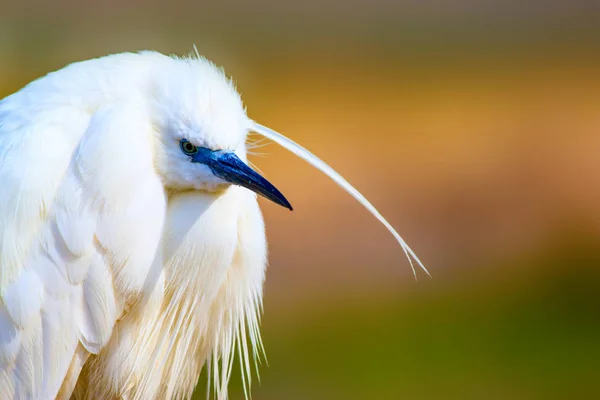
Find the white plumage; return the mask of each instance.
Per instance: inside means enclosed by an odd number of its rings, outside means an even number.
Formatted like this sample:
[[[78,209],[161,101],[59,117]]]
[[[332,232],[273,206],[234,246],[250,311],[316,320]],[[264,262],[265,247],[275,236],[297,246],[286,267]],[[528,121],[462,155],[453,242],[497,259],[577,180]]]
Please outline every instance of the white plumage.
[[[251,367],[262,352],[258,324],[266,262],[265,226],[253,190],[288,208],[289,203],[273,186],[245,167],[247,133],[252,130],[284,146],[329,175],[369,209],[395,235],[405,251],[425,269],[396,232],[366,200],[340,176],[300,146],[249,119],[234,87],[219,69],[200,57],[176,58],[150,52],[121,54],[74,64],[33,82],[0,102],[0,366],[0,399],[45,399],[73,397],[77,399],[162,399],[189,398],[204,366],[209,368],[211,386],[217,398],[225,399],[234,356],[239,355],[246,386],[250,384]]]

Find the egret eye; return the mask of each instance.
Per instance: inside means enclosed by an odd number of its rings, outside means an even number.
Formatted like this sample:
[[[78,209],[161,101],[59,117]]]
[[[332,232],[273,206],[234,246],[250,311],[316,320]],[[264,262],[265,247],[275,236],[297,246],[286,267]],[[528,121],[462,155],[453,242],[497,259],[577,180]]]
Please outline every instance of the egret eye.
[[[192,143],[187,140],[184,139],[180,141],[180,147],[184,154],[189,155],[193,155],[197,153],[198,152],[198,148],[192,144]]]

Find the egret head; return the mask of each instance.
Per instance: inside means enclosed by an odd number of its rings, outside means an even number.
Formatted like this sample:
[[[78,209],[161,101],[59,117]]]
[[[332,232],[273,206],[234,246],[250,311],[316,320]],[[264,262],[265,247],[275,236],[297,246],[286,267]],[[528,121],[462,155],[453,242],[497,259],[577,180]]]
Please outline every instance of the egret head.
[[[161,58],[171,64],[167,67],[157,62],[156,78],[150,96],[152,100],[151,111],[158,136],[157,167],[167,188],[178,190],[193,190],[218,191],[232,184],[247,188],[286,208],[292,209],[291,205],[275,187],[246,164],[246,140],[248,132],[252,131],[280,145],[304,160],[328,176],[366,208],[388,229],[399,243],[407,256],[416,275],[412,262],[413,258],[423,270],[428,273],[423,264],[395,230],[366,198],[331,167],[304,148],[283,135],[248,118],[240,97],[232,82],[212,63],[197,55],[186,59]]]
[[[157,157],[157,167],[162,176],[167,187],[176,190],[190,190],[219,191],[232,184],[244,187],[274,202],[291,210],[291,205],[283,195],[267,180],[247,165],[246,152],[246,139],[251,123],[247,116],[240,97],[232,82],[226,77],[222,71],[203,58],[188,58],[170,68],[161,70],[170,72],[169,76],[161,75],[152,88],[152,114],[159,139],[156,151]]]

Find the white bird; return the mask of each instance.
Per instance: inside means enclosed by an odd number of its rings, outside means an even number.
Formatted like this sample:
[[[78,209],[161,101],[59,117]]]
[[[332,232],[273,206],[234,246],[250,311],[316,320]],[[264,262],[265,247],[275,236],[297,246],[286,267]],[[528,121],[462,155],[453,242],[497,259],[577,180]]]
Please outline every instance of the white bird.
[[[368,201],[329,166],[292,141],[248,118],[236,88],[220,69],[198,55],[181,58],[150,52],[119,54],[73,64],[35,81],[0,102],[0,362],[0,399],[159,399],[190,398],[204,365],[209,371],[209,389],[218,399],[226,399],[233,358],[239,357],[245,389],[249,391],[251,367],[261,356],[262,346],[258,328],[267,259],[264,225],[255,193],[292,210],[289,202],[272,184],[246,165],[247,135],[251,130],[277,143],[319,168],[359,201],[391,231],[409,257],[426,270],[410,248]]]

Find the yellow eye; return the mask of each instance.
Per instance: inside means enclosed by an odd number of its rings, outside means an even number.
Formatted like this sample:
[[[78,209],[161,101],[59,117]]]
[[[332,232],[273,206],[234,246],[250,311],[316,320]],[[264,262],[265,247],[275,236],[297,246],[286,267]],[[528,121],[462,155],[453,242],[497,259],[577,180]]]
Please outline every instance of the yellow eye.
[[[192,144],[192,143],[187,140],[184,139],[180,141],[180,147],[184,154],[189,155],[193,155],[197,153],[198,152],[198,148]]]

